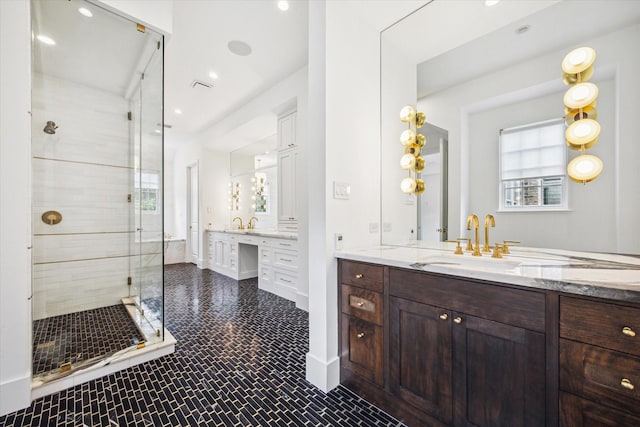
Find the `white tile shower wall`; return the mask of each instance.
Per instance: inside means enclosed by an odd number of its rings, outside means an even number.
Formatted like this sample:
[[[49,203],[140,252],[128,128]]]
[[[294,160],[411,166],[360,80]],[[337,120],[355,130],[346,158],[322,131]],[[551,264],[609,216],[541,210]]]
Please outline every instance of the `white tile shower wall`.
[[[33,85],[32,122],[32,157],[43,158],[130,167],[129,122],[126,115],[129,110],[128,102],[121,96],[67,81],[34,73]],[[54,121],[58,127],[54,135],[44,133],[43,129],[47,121]]]
[[[35,319],[116,304],[134,288],[127,285],[127,277],[134,274],[145,280],[157,280],[158,273],[150,270],[148,259],[162,255],[161,243],[146,242],[140,246],[136,244],[132,228],[133,205],[127,201],[127,195],[132,192],[133,174],[129,133],[130,123],[127,119],[129,104],[122,96],[44,75],[34,76],[33,94],[32,138],[33,200],[33,315]],[[58,225],[49,225],[39,220],[42,213],[49,210],[58,210],[64,218]],[[54,135],[45,134],[42,129],[48,120],[55,121],[59,127]],[[131,253],[148,254],[132,258]]]

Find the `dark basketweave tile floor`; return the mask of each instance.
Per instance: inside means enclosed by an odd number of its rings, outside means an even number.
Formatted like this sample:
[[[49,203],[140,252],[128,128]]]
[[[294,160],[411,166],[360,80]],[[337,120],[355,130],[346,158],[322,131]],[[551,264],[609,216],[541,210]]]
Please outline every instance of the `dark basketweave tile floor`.
[[[188,263],[166,266],[165,276],[166,325],[179,342],[175,353],[37,400],[28,408],[0,418],[0,426],[299,426],[401,426],[398,421],[340,386],[325,395],[305,380],[305,355],[308,350],[308,315],[293,303],[258,289],[256,279],[237,282],[208,270],[200,270]]]
[[[33,324],[33,343],[32,366],[33,376],[59,369],[60,364],[68,362],[75,364],[98,357],[112,354],[142,340],[142,336],[123,304],[111,306],[36,320]]]

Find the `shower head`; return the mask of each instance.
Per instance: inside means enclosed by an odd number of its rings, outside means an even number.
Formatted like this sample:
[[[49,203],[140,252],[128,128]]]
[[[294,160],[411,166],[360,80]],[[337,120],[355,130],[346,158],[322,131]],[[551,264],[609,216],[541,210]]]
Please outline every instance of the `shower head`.
[[[59,127],[57,126],[56,126],[55,122],[51,121],[47,121],[45,128],[42,130],[46,133],[49,134],[53,134],[57,133],[54,131]]]

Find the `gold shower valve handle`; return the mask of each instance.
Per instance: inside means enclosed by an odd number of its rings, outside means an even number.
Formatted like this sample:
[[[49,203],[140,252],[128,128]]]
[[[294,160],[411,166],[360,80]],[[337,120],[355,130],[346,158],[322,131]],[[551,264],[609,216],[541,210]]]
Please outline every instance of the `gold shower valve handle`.
[[[635,337],[636,335],[635,331],[631,328],[627,326],[626,326],[622,328],[622,333],[627,336],[630,337]]]

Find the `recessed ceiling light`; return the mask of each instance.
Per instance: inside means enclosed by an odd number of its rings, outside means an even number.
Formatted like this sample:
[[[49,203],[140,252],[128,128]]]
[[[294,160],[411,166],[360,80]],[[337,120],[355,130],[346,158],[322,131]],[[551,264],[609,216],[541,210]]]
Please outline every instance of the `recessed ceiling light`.
[[[247,56],[251,54],[252,50],[250,46],[245,42],[237,40],[233,40],[228,43],[228,49],[233,53],[240,56]]]
[[[278,8],[282,11],[287,11],[289,8],[289,2],[286,0],[279,0],[277,4]]]
[[[87,17],[92,17],[93,15],[93,14],[89,9],[82,7],[81,6],[78,10],[80,14],[81,14]]]
[[[485,0],[485,6],[490,7],[495,5],[499,3],[500,0]]]
[[[55,45],[56,43],[53,39],[47,36],[43,35],[38,35],[36,38],[43,43],[49,45]]]
[[[182,114],[182,110],[178,108],[175,108],[174,111],[176,114],[180,115]]]
[[[217,73],[213,71],[209,72],[209,77],[214,80],[218,79],[219,77]]]

